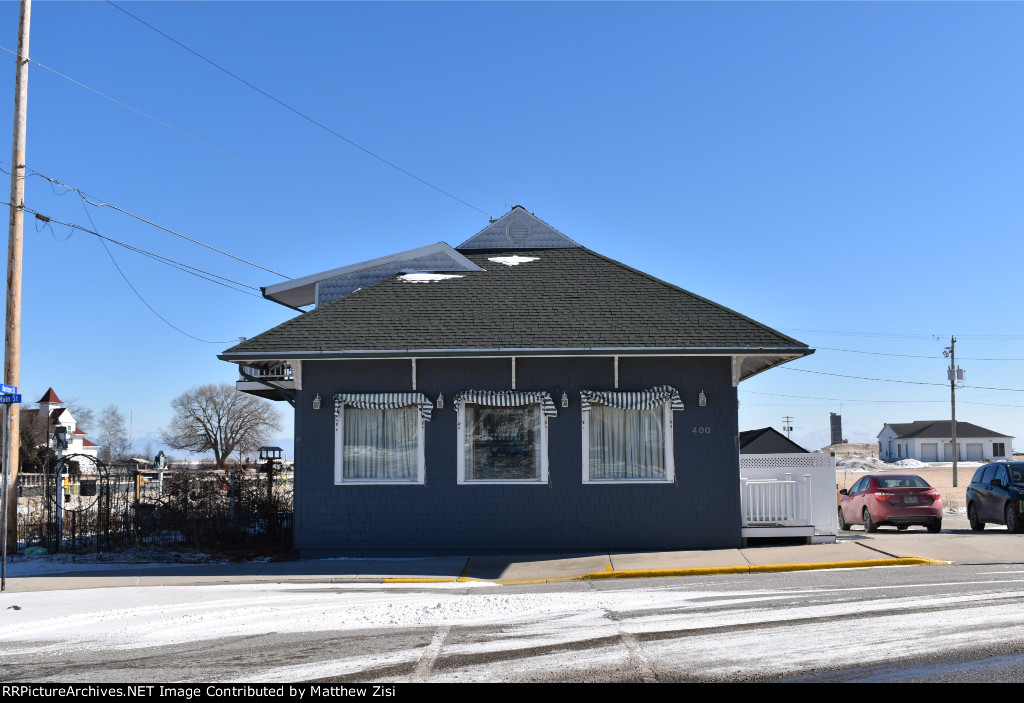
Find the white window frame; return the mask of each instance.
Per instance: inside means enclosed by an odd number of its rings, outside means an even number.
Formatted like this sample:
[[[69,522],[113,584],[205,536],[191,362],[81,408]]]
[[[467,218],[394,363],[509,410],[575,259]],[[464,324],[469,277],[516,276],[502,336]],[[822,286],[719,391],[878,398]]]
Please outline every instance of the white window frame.
[[[425,448],[424,444],[425,426],[425,420],[417,411],[417,474],[415,480],[403,479],[360,479],[344,478],[344,453],[343,449],[345,412],[349,406],[342,406],[336,422],[334,460],[335,470],[334,481],[335,485],[423,485],[425,481]],[[397,410],[406,408],[393,408]]]
[[[589,428],[589,412],[582,413],[582,480],[584,484],[601,485],[646,484],[670,484],[675,482],[674,441],[674,423],[672,402],[669,398],[663,404],[663,413],[665,433],[665,477],[657,478],[591,479],[590,474],[589,451],[590,447]]]
[[[483,407],[507,408],[512,407],[530,408],[535,406],[538,410],[541,418],[540,443],[541,461],[540,476],[536,478],[524,479],[472,479],[466,477],[465,449],[466,445],[465,434],[466,430],[465,409],[467,402],[458,403],[457,430],[457,485],[464,485],[503,484],[510,485],[548,485],[548,417],[544,412],[543,404],[539,401],[528,405],[516,406],[505,406],[489,405],[485,403],[471,403]]]

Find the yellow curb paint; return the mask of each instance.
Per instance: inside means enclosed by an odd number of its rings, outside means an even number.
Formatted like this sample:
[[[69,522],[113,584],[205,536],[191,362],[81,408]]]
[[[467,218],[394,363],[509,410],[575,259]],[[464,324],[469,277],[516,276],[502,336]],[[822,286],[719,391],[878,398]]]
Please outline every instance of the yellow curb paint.
[[[948,562],[916,557],[840,562],[826,562],[793,564],[705,567],[682,569],[662,569],[602,572],[595,572],[578,577],[583,580],[615,579],[620,578],[646,578],[670,576],[702,576],[720,574],[763,573],[842,568],[861,568],[881,566],[938,565],[948,565]]]
[[[383,580],[384,583],[453,583],[459,580],[455,578],[438,578],[434,579],[428,578],[400,578],[390,577]]]
[[[605,565],[605,570],[609,572],[613,571],[613,569],[611,565],[609,564],[607,565]]]
[[[467,579],[467,572],[463,571],[460,575],[457,580],[457,582],[465,582]]]

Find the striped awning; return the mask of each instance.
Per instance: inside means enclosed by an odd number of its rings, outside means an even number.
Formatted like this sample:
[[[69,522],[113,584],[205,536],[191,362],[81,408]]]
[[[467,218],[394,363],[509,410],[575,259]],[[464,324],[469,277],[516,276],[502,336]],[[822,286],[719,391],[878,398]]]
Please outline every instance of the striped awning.
[[[340,415],[342,407],[346,405],[362,409],[393,409],[406,407],[414,405],[418,406],[420,414],[423,420],[427,421],[431,419],[433,404],[423,393],[413,392],[406,392],[402,393],[348,394],[335,394],[335,418],[336,424]]]
[[[545,391],[481,391],[470,390],[457,393],[454,399],[456,410],[461,403],[470,403],[498,407],[516,407],[529,405],[537,403],[541,404],[543,414],[548,417],[554,417],[558,414],[554,403],[549,393]]]
[[[665,385],[642,391],[618,391],[602,392],[585,390],[581,392],[581,402],[582,412],[589,412],[591,403],[597,403],[620,409],[655,409],[670,399],[672,410],[677,411],[684,410],[684,405],[677,390],[670,386]]]

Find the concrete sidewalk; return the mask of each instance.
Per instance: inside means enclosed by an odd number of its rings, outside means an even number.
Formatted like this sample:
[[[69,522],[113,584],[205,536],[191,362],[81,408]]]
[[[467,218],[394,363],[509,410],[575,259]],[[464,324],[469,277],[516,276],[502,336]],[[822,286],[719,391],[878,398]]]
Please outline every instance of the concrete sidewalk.
[[[357,558],[216,564],[128,564],[106,563],[69,565],[68,571],[33,572],[40,564],[27,557],[7,564],[7,592],[43,591],[88,588],[266,583],[415,583],[482,581],[506,585],[571,580],[748,573],[858,567],[961,563],[1024,563],[1024,536],[993,530],[978,534],[956,530],[933,536],[922,531],[864,533],[859,531],[845,532],[835,544],[754,547],[739,549],[645,553],[550,554],[392,559]]]

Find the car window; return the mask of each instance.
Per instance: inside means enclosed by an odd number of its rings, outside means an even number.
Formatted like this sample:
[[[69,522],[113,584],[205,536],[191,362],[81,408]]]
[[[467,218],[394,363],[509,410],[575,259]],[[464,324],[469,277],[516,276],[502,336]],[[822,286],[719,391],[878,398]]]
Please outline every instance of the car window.
[[[985,471],[981,483],[990,483],[995,473],[996,465],[989,465],[985,467]]]
[[[919,477],[915,476],[901,476],[897,477],[884,477],[877,479],[881,488],[925,488],[930,487],[928,483]]]
[[[1024,483],[1024,468],[1016,464],[1014,464],[1009,466],[1009,471],[1012,482],[1017,483]]]
[[[998,465],[995,472],[994,479],[998,479],[1002,481],[1003,485],[1008,484],[1008,480],[1007,471],[1005,467],[1006,466]]]
[[[989,466],[985,465],[978,468],[974,475],[972,479],[972,483],[981,483],[983,479],[983,475],[987,467]]]

